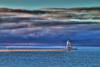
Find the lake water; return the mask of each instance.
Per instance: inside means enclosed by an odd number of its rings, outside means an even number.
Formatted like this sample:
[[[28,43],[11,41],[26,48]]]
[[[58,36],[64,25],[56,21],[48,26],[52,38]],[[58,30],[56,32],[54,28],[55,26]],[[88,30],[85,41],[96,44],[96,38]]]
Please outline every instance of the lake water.
[[[78,22],[74,21],[73,22],[65,21],[58,21],[48,20],[44,20],[40,18],[32,17],[27,18],[15,17],[6,17],[2,19],[0,16],[1,23],[0,24],[0,46],[28,46],[26,45],[35,46],[65,46],[67,40],[70,40],[73,46],[100,46],[100,36],[99,38],[100,34],[100,25],[99,21],[98,23],[92,21],[90,22],[84,22],[80,21],[82,22],[76,21]]]
[[[69,52],[12,52],[14,53],[10,52],[6,53],[5,51],[5,53],[1,52],[0,55],[0,67],[100,67],[100,47],[78,47],[77,46],[78,50],[73,50]]]
[[[54,48],[55,48],[54,46],[60,46],[59,48],[63,48],[61,46],[65,46],[66,45],[66,41],[69,40],[71,41],[72,46],[82,46],[80,47],[76,47],[74,48],[78,48],[78,50],[73,50],[69,52],[12,52],[1,52],[0,55],[0,67],[100,67],[100,47],[96,47],[97,46],[100,46],[100,26],[99,22],[98,24],[94,22],[94,23],[85,24],[80,22],[81,23],[73,24],[70,23],[70,22],[52,21],[36,21],[39,19],[29,18],[24,18],[26,19],[18,18],[10,18],[6,19],[8,18],[4,19],[1,19],[0,28],[0,49],[7,48],[12,46],[12,48],[29,48],[29,49],[34,47],[37,48],[36,46],[39,46],[37,47],[41,48],[44,46],[47,48],[49,48],[45,46],[48,46]],[[87,46],[95,46],[95,47],[86,47]],[[70,24],[68,24],[69,22]],[[82,47],[83,45],[84,47]],[[56,47],[57,48],[59,47]]]

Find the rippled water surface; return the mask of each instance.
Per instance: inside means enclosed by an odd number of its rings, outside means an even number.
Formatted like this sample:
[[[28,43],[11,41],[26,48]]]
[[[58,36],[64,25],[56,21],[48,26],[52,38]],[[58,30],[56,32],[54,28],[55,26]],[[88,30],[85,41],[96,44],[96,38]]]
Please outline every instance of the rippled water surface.
[[[93,48],[86,47],[88,48],[79,48],[78,50],[74,50],[69,52],[20,52],[10,53],[12,52],[6,53],[0,53],[0,67],[100,67],[100,47],[91,47]]]

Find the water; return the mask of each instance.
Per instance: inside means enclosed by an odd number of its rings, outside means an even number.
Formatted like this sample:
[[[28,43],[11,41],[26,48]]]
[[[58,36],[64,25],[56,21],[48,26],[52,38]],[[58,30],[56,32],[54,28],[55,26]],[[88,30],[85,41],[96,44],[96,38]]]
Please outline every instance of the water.
[[[16,52],[12,53],[12,52],[7,53],[5,52],[6,53],[1,52],[3,53],[0,53],[0,67],[100,67],[100,47],[78,47],[78,50],[73,50],[69,52]]]
[[[22,17],[13,17],[5,16],[3,19],[1,15],[0,20],[1,20],[0,27],[0,46],[25,46],[29,45],[34,46],[34,45],[43,46],[43,45],[48,46],[65,46],[67,40],[70,40],[73,45],[75,46],[79,45],[77,46],[99,46],[100,40],[100,23],[98,22],[99,23],[94,22],[90,21],[92,22],[84,22],[80,21],[82,22],[77,21],[73,22],[63,21],[44,20],[42,18],[34,17],[20,18]]]
[[[100,24],[95,23],[95,22],[92,24],[69,24],[66,22],[56,21],[58,22],[50,21],[35,21],[39,19],[40,18],[27,18],[21,19],[23,18],[18,18],[12,19],[14,18],[7,19],[7,18],[5,19],[1,19],[0,28],[0,49],[7,47],[8,49],[8,46],[14,48],[33,48],[32,46],[36,47],[37,46],[43,46],[39,48],[41,48],[44,46],[47,48],[46,46],[53,46],[52,48],[56,48],[54,46],[65,46],[67,38],[68,39],[70,39],[72,44],[72,46],[78,45],[79,46],[99,46],[100,40]],[[99,61],[100,55],[100,47],[74,47],[79,49],[77,50],[73,50],[69,52],[12,52],[14,53],[10,52],[1,52],[0,55],[0,67],[100,67],[100,59]],[[40,20],[42,20],[41,18]],[[27,46],[29,47],[26,47]]]

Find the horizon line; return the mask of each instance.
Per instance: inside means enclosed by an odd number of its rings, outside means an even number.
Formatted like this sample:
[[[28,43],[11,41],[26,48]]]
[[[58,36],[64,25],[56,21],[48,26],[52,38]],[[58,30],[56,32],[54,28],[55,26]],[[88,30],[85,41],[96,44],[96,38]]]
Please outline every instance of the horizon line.
[[[100,6],[86,6],[82,7],[44,7],[31,9],[23,8],[19,8],[7,7],[0,7],[0,9],[3,8],[12,9],[16,9],[29,10],[37,10],[46,9],[50,9],[54,8],[55,9],[60,9],[58,8],[63,9],[68,9],[81,8],[100,8]]]

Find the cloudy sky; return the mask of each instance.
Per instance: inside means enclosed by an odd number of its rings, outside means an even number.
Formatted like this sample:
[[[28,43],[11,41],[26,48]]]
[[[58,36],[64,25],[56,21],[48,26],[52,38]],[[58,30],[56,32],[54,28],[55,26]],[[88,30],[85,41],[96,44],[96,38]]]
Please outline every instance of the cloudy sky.
[[[14,8],[18,8],[29,9],[33,10],[34,9],[45,8],[49,8],[47,7],[51,8],[55,8],[53,7],[60,8],[64,8],[77,7],[92,7],[90,6],[95,7],[96,7],[100,6],[100,0],[0,0],[0,7],[5,7]]]

